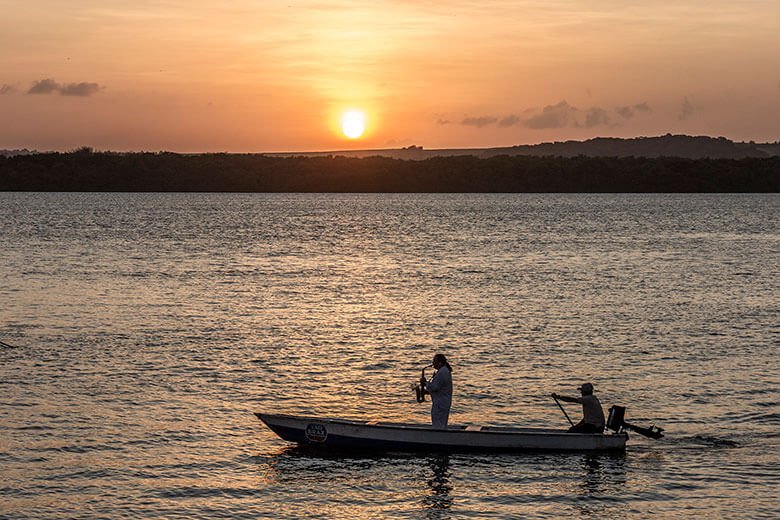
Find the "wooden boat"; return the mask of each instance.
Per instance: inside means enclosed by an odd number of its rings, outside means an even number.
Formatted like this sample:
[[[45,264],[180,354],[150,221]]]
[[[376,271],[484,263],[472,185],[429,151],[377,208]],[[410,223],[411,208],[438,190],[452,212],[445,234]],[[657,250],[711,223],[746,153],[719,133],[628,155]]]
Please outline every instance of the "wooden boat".
[[[551,429],[490,426],[450,426],[446,429],[436,429],[428,425],[315,418],[273,414],[255,413],[257,417],[282,439],[299,444],[346,450],[415,451],[625,451],[628,433],[583,434]]]

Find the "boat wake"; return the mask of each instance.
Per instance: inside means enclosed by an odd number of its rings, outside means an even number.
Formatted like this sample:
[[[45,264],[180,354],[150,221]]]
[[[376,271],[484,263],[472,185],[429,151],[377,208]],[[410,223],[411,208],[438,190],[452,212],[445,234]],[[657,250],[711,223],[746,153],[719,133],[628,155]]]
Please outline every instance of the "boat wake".
[[[741,445],[738,441],[732,440],[726,438],[706,435],[694,435],[690,436],[671,438],[667,438],[667,442],[678,446],[696,448],[700,447],[719,448],[735,448]]]

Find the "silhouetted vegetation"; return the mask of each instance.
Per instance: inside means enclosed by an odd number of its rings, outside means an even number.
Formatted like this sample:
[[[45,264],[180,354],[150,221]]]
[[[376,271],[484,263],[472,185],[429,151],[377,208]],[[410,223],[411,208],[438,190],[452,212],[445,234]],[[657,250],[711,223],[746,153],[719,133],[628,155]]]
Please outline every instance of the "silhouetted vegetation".
[[[572,141],[515,146],[507,149],[509,155],[553,155],[566,157],[587,156],[622,157],[645,157],[652,158],[663,157],[729,159],[768,157],[774,155],[770,145],[758,145],[754,142],[738,143],[722,137],[676,135],[668,134],[663,136],[630,138],[632,139],[598,137],[584,141]]]
[[[780,157],[731,159],[687,159],[683,158],[498,156],[487,158],[468,156],[431,158],[418,161],[376,157],[359,158],[335,157],[274,157],[250,154],[219,154],[185,155],[170,153],[95,153],[87,148],[68,153],[53,153],[0,157],[0,190],[7,191],[260,192],[778,192],[780,187]]]
[[[695,159],[726,159],[759,158],[780,155],[780,145],[775,143],[734,142],[724,137],[696,136],[666,134],[662,136],[627,138],[613,138],[599,137],[582,141],[563,141],[495,148],[427,149],[415,145],[397,149],[356,150],[333,152],[309,152],[298,154],[280,153],[268,154],[273,156],[286,157],[297,155],[312,157],[334,154],[352,157],[382,156],[403,159],[421,160],[434,157],[471,155],[481,158],[486,158],[504,155],[575,157],[583,156],[594,157],[675,157]]]

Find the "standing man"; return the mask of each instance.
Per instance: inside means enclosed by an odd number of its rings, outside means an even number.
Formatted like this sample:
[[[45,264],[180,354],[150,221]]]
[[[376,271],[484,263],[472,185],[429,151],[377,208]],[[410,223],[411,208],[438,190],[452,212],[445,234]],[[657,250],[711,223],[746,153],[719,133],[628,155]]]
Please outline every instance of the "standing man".
[[[436,371],[431,380],[425,384],[424,390],[431,395],[432,404],[431,411],[432,424],[434,428],[445,429],[447,428],[449,414],[451,406],[453,386],[452,385],[452,369],[446,358],[443,354],[439,353],[434,356],[432,366]]]
[[[605,419],[603,410],[599,400],[593,393],[594,388],[591,383],[585,383],[579,387],[582,397],[571,397],[563,396],[553,393],[551,397],[567,402],[582,404],[583,412],[583,419],[578,423],[570,428],[568,431],[574,433],[603,433],[605,426]]]

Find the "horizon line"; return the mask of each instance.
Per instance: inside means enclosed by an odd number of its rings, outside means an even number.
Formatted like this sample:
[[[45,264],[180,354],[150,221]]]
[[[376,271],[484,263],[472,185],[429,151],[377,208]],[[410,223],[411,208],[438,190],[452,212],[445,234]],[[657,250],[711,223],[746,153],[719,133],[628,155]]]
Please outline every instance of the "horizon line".
[[[31,154],[66,153],[72,153],[88,150],[93,153],[170,153],[182,155],[200,155],[217,154],[286,156],[316,154],[364,153],[394,151],[422,152],[492,150],[574,143],[585,143],[598,140],[606,140],[629,141],[670,137],[704,138],[718,140],[725,140],[735,144],[742,144],[759,146],[764,145],[780,145],[780,138],[776,141],[757,142],[753,140],[745,141],[736,141],[724,136],[677,134],[667,133],[661,135],[625,137],[598,136],[581,140],[571,139],[560,141],[542,141],[534,143],[516,144],[500,146],[470,147],[451,147],[429,148],[416,144],[398,147],[364,148],[325,150],[263,151],[178,151],[170,149],[142,149],[138,150],[100,149],[87,145],[83,145],[68,149],[42,150],[23,148],[0,148],[0,152],[27,152]]]

